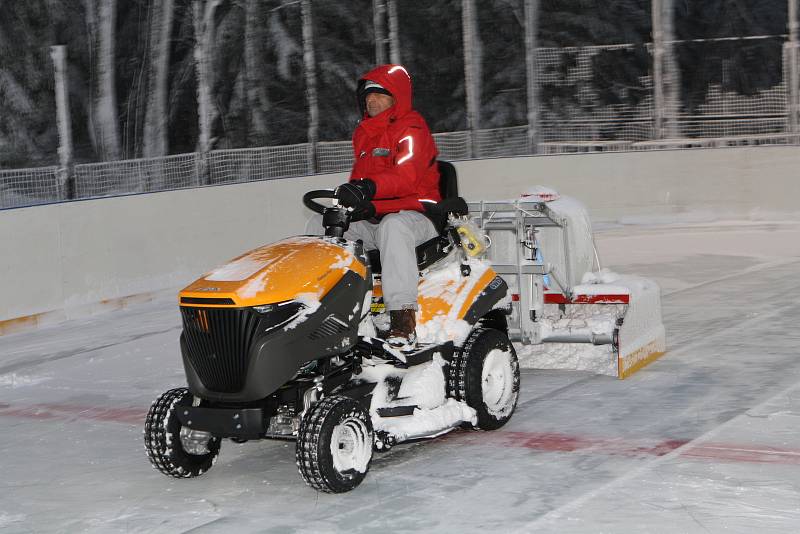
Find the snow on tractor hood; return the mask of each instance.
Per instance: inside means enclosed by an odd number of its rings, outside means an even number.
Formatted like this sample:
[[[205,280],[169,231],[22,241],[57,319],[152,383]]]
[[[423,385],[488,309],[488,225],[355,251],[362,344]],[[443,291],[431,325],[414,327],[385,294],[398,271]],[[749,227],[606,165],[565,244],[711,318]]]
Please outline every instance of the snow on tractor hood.
[[[351,250],[322,237],[294,237],[255,249],[206,274],[188,286],[180,292],[181,304],[247,307],[297,300],[321,299],[336,285],[349,270],[356,272],[362,278],[366,278],[366,266],[359,261]]]

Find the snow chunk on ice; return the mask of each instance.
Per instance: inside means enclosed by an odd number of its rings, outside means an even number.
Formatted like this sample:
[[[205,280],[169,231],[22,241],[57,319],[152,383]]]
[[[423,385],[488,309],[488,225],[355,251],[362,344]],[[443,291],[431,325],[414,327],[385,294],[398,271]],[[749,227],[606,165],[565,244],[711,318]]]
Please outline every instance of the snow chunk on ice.
[[[36,385],[51,379],[48,377],[37,377],[18,375],[15,373],[10,373],[12,374],[0,375],[0,387],[8,387],[15,388]]]

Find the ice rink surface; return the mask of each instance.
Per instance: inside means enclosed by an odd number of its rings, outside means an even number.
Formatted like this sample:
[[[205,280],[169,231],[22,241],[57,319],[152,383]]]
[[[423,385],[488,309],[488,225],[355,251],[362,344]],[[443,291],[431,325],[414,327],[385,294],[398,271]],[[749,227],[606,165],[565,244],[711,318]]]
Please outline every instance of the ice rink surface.
[[[668,354],[625,381],[573,371],[524,371],[519,407],[510,423],[496,432],[456,431],[433,441],[399,446],[375,458],[365,482],[351,494],[321,495],[303,484],[294,465],[294,443],[269,441],[240,444],[225,441],[217,465],[203,477],[187,480],[169,479],[151,468],[143,450],[143,419],[151,400],[167,389],[185,384],[178,348],[179,316],[174,292],[128,309],[0,339],[0,532],[195,532],[199,533],[372,532],[745,533],[796,533],[800,526],[800,222],[607,226],[597,233],[597,243],[605,268],[652,277],[662,286]]]

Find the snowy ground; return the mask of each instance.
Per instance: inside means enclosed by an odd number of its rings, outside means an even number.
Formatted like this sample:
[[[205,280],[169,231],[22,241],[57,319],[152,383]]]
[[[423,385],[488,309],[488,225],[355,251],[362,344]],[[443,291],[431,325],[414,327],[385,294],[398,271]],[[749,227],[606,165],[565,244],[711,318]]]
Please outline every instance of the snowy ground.
[[[669,354],[626,381],[570,371],[524,371],[518,412],[505,428],[491,433],[458,431],[431,442],[400,446],[374,460],[366,481],[350,495],[321,495],[305,486],[295,471],[293,444],[280,442],[236,444],[224,441],[220,460],[208,474],[193,480],[171,480],[150,468],[142,446],[142,420],[151,400],[163,391],[184,382],[178,354],[179,319],[173,294],[126,310],[0,339],[0,532],[34,532],[557,532],[562,533],[797,532],[800,524],[800,338],[800,223],[711,224],[607,227],[597,237],[604,265],[620,272],[647,275],[661,283]]]

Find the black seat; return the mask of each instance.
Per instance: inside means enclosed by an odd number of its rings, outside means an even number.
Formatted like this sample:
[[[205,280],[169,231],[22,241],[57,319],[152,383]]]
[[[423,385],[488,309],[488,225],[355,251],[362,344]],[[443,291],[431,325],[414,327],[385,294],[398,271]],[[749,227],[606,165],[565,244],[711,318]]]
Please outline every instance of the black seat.
[[[438,205],[442,210],[445,218],[448,213],[460,215],[466,215],[468,211],[466,203],[458,194],[457,172],[453,164],[442,160],[437,160],[438,169],[440,174],[439,187],[442,200]],[[440,234],[416,247],[417,262],[419,270],[423,270],[448,254],[452,248],[452,244],[445,231],[439,227]],[[367,255],[373,273],[381,273],[380,255],[378,250],[368,250]]]
[[[442,199],[458,198],[458,190],[457,173],[453,164],[449,162],[441,160],[438,160],[437,162],[440,175],[439,188]]]

